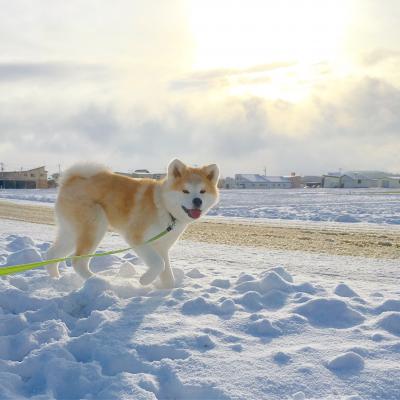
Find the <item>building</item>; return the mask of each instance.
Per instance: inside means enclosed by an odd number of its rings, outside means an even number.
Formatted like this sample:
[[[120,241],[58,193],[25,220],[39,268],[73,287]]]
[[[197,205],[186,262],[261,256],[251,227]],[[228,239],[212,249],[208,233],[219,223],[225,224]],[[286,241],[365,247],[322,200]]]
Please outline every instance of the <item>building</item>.
[[[322,182],[322,187],[327,188],[369,188],[378,186],[378,182],[376,179],[372,179],[359,173],[353,172],[347,172],[344,174],[332,173],[327,175],[323,175]]]
[[[302,181],[302,177],[298,175],[297,176],[295,172],[292,172],[290,176],[286,176],[283,178],[288,178],[291,183],[291,188],[302,188],[303,186]]]
[[[321,186],[325,188],[340,188],[341,186],[341,176],[339,175],[332,175],[328,174],[330,175],[323,175],[322,179],[322,183]]]
[[[130,176],[131,176],[134,178],[146,178],[160,180],[166,177],[166,173],[152,173],[146,169],[137,169],[139,170],[135,170]]]
[[[166,177],[166,173],[152,173],[150,172],[146,169],[137,169],[139,170],[135,170],[133,173],[115,172],[118,174],[135,178],[144,178],[160,180],[165,178]]]
[[[400,176],[387,176],[387,177],[379,179],[378,180],[378,186],[382,188],[400,188]]]
[[[237,188],[250,189],[287,189],[293,187],[289,177],[273,176],[267,176],[256,174],[235,174],[235,185]]]
[[[322,176],[303,176],[302,179],[302,186],[306,188],[320,188],[322,185]]]
[[[220,188],[227,189],[233,189],[237,188],[235,179],[231,177],[225,177],[227,178],[220,179],[218,184]]]
[[[44,166],[33,169],[17,171],[0,171],[0,189],[29,189],[48,188],[48,184],[47,173]]]

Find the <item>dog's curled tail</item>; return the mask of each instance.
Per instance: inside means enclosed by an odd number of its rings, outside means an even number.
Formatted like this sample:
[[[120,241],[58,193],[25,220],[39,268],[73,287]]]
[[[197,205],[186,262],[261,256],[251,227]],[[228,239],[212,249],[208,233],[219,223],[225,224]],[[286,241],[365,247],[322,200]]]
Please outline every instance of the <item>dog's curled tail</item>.
[[[89,178],[102,172],[111,172],[109,168],[103,164],[91,162],[85,162],[79,163],[73,165],[62,172],[60,182],[60,186],[62,186],[72,177],[77,176],[75,177]]]

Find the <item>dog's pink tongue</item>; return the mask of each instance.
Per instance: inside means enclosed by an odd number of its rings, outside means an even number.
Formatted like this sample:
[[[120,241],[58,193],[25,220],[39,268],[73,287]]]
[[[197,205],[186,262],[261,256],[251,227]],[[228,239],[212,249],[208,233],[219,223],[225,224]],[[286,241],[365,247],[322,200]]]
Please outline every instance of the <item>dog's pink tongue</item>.
[[[192,218],[196,219],[200,217],[201,215],[201,210],[197,209],[191,209],[190,208],[189,213],[191,217]]]

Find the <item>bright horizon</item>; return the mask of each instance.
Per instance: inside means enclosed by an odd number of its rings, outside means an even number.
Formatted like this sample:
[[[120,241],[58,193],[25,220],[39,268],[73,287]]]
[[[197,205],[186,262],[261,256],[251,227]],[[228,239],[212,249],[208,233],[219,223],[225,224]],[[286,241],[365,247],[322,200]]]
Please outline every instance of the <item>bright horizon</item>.
[[[89,159],[104,163],[116,170],[148,169],[162,172],[173,156],[191,164],[219,163],[223,176],[232,176],[236,173],[262,173],[265,166],[269,175],[286,175],[293,171],[305,175],[342,170],[381,170],[400,173],[400,68],[399,26],[400,4],[391,0],[381,3],[368,0],[336,1],[220,1],[120,2],[116,5],[105,1],[72,2],[42,1],[39,5],[24,1],[7,2],[0,0],[3,12],[0,18],[0,103],[0,160],[8,170],[45,165],[50,172],[56,172],[60,163],[64,168],[74,162]]]

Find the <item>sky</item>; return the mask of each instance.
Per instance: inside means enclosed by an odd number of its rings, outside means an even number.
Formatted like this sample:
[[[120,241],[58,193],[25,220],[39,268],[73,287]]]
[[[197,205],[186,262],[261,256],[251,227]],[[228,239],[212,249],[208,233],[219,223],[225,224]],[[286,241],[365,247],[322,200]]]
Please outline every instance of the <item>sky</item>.
[[[396,0],[375,1],[371,0],[245,0],[150,0],[144,1],[70,0],[12,1],[0,0],[0,159],[7,171],[45,165],[51,173],[65,168],[75,162],[91,160],[107,164],[115,170],[124,171],[146,168],[155,172],[163,171],[174,156],[192,165],[219,163],[223,177],[237,173],[262,173],[266,169],[268,175],[288,174],[295,171],[300,174],[319,174],[341,170],[383,170],[400,173],[400,2]]]

